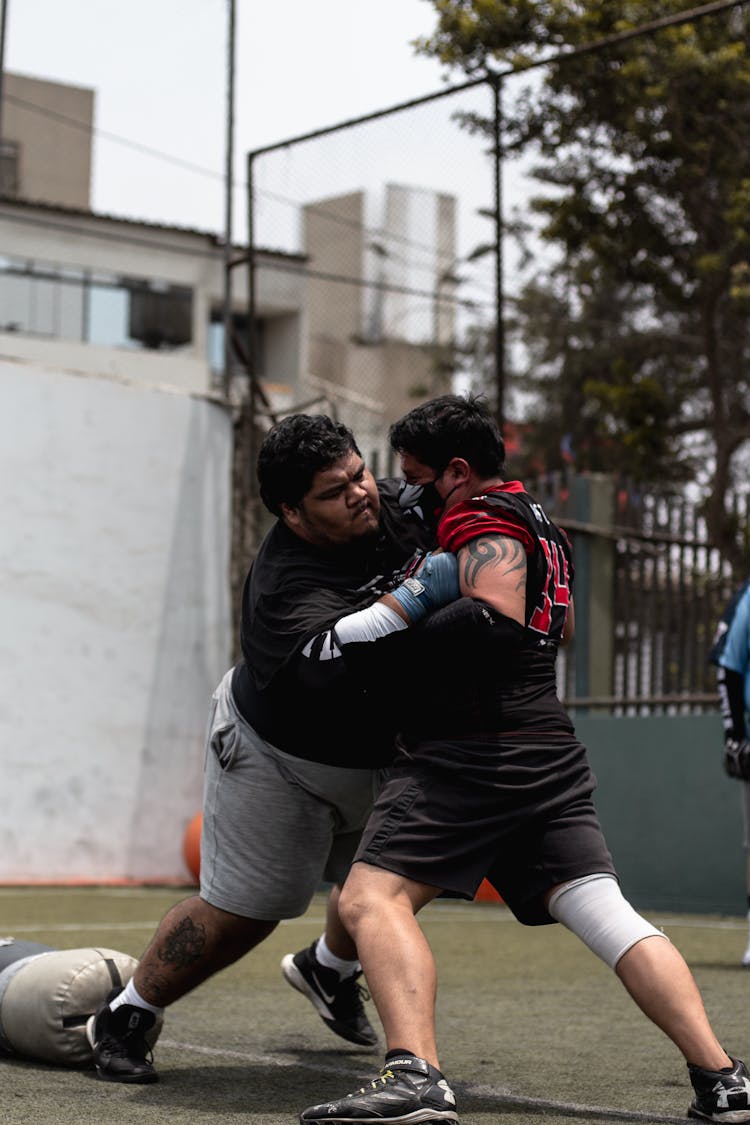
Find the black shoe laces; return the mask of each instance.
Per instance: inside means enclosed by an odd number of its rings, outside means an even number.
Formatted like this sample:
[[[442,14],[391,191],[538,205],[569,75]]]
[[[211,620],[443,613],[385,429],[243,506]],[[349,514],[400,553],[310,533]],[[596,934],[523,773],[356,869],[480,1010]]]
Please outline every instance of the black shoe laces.
[[[364,1002],[371,1000],[371,994],[363,984],[353,979],[342,981],[339,987],[337,999],[343,1008],[353,1014],[364,1015]]]

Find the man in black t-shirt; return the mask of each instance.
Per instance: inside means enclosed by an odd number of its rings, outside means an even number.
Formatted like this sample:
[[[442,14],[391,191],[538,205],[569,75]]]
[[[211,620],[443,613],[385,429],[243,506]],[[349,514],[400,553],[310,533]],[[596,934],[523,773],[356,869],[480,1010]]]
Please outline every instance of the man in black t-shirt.
[[[343,647],[378,649],[379,643],[458,595],[457,566],[452,554],[424,554],[434,539],[433,512],[422,508],[431,491],[372,479],[349,429],[325,416],[292,415],[271,430],[262,444],[257,465],[261,496],[277,520],[261,546],[244,587],[241,634],[243,661],[227,673],[213,696],[206,751],[199,893],[170,909],[142,957],[133,980],[101,1009],[88,1028],[99,1076],[107,1080],[139,1083],[157,1080],[144,1036],[166,1006],[261,943],[283,919],[302,915],[323,879],[333,883],[325,933],[309,948],[283,958],[284,977],[310,1000],[333,1031],[353,1042],[371,1046],[377,1039],[362,1006],[356,949],[337,916],[338,889],[347,872],[385,767],[393,755],[395,731],[386,709],[348,667]]]
[[[529,925],[562,922],[614,970],[642,1011],[668,1035],[685,1057],[695,1092],[690,1117],[750,1123],[750,1077],[742,1061],[729,1057],[713,1033],[692,975],[676,948],[624,900],[591,798],[595,785],[586,754],[556,693],[555,652],[572,632],[572,557],[567,539],[519,483],[503,480],[504,447],[498,428],[481,402],[448,395],[416,408],[390,430],[407,482],[435,486],[445,506],[438,528],[438,543],[458,557],[461,598],[443,606],[406,635],[411,707],[402,708],[398,754],[377,801],[340,898],[340,916],[352,935],[388,1039],[385,1067],[371,1085],[341,1099],[309,1107],[301,1113],[301,1125],[353,1122],[458,1122],[455,1096],[439,1068],[435,1032],[436,965],[414,915],[444,889],[469,900],[486,876],[521,922]],[[404,694],[404,675],[398,676],[398,694]]]

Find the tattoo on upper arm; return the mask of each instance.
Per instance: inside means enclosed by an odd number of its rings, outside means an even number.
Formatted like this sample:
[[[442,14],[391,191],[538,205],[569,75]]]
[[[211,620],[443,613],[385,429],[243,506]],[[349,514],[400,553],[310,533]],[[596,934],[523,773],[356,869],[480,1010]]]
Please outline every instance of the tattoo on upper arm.
[[[463,575],[464,584],[469,588],[476,585],[481,572],[488,569],[497,570],[502,576],[516,573],[516,590],[525,588],[526,574],[526,556],[522,544],[516,539],[498,536],[484,536],[471,541],[462,551]]]

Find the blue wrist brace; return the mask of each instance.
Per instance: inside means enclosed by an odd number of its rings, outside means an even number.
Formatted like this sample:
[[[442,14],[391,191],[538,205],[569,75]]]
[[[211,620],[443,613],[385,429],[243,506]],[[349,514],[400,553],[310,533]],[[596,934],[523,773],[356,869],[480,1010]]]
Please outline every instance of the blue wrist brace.
[[[428,554],[417,574],[404,580],[391,594],[404,610],[412,624],[422,619],[431,610],[455,600],[460,597],[457,560],[452,553],[442,553],[436,555]]]

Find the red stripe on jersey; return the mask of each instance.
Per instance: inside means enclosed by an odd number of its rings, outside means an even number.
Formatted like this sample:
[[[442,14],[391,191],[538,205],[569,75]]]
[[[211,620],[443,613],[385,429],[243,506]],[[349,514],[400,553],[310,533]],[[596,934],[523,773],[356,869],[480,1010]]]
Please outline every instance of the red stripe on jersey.
[[[481,495],[454,505],[441,518],[437,532],[439,545],[444,549],[456,552],[472,540],[485,535],[503,535],[520,541],[528,555],[535,550],[535,541],[527,526],[520,518],[516,520],[513,515],[506,512],[500,513],[496,508],[484,503]],[[487,489],[487,492],[520,492],[524,490],[520,482],[513,481],[508,484]]]

